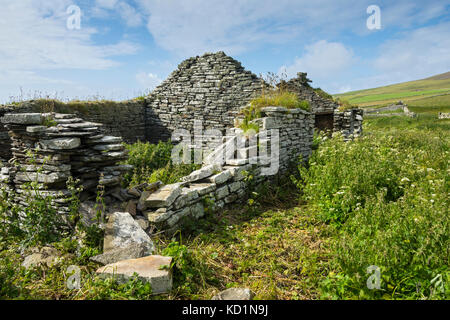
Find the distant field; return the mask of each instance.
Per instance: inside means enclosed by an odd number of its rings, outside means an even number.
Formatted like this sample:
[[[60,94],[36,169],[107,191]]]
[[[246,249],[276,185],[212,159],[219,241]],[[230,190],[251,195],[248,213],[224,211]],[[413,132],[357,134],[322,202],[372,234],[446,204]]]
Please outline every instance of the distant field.
[[[413,107],[415,112],[448,112],[450,109],[450,73],[444,73],[430,78],[371,89],[355,91],[342,94],[333,95],[334,97],[349,101],[350,103],[359,105],[361,107],[382,107],[401,100]],[[417,110],[420,106],[423,110]]]
[[[410,106],[411,111],[416,112],[426,112],[430,113],[445,112],[450,112],[450,94],[446,94],[448,95],[444,95],[419,99],[408,101],[408,105]]]

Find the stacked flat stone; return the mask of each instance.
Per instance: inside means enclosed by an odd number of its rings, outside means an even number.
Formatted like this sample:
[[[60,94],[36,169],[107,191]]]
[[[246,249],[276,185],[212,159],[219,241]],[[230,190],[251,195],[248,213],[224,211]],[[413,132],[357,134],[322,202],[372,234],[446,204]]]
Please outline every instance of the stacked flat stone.
[[[226,55],[222,51],[214,54],[210,53],[188,59],[181,63],[173,73],[147,97],[147,113],[148,117],[147,136],[151,142],[170,139],[173,131],[180,128],[192,131],[194,120],[201,120],[204,129],[217,129],[223,131],[234,126],[234,119],[242,106],[246,105],[253,97],[261,93],[262,86],[268,86],[260,78],[243,68],[241,63]]]
[[[334,114],[335,132],[340,132],[345,140],[350,140],[354,137],[358,136],[362,134],[363,114],[363,110],[357,108],[345,110],[341,112],[337,111]]]
[[[181,182],[163,186],[156,191],[144,191],[140,198],[138,208],[156,229],[165,231],[170,234],[182,226],[184,220],[196,220],[203,216],[207,210],[215,211],[245,199],[248,193],[248,184],[245,179],[245,172],[251,172],[255,179],[253,183],[259,184],[287,171],[293,163],[297,163],[300,158],[306,162],[311,154],[314,126],[314,115],[301,109],[288,109],[281,107],[268,107],[261,110],[262,118],[252,121],[260,126],[260,132],[254,135],[255,141],[250,134],[243,134],[241,129],[229,129],[224,143],[219,146],[203,160],[204,166],[200,169],[183,178]],[[279,148],[275,148],[274,141],[278,136]]]
[[[127,158],[127,153],[120,137],[105,136],[101,131],[102,124],[85,121],[72,114],[63,114],[53,113],[49,114],[33,113],[14,114],[10,113],[3,116],[1,121],[9,131],[9,135],[12,141],[11,149],[13,157],[9,162],[9,168],[3,170],[8,172],[9,186],[19,195],[14,199],[26,207],[28,190],[26,184],[32,182],[37,182],[43,185],[42,195],[51,195],[54,199],[53,205],[61,213],[69,212],[68,199],[71,195],[66,186],[67,180],[71,176],[75,179],[79,179],[83,189],[83,198],[95,197],[98,185],[103,185],[107,191],[114,190],[120,185],[122,172],[130,169],[130,166],[118,165],[118,162]]]
[[[36,100],[26,101],[16,106],[0,106],[0,117],[7,112],[21,113],[42,112],[46,105],[50,105],[52,111],[60,113],[74,113],[87,120],[104,124],[103,129],[107,134],[121,136],[126,142],[147,141],[154,143],[171,139],[174,130],[183,129],[193,132],[194,120],[201,120],[203,129],[217,129],[224,133],[226,129],[234,127],[234,118],[239,114],[242,107],[247,105],[252,98],[261,94],[263,88],[271,87],[264,80],[242,67],[241,63],[221,52],[190,58],[182,62],[174,72],[144,99],[139,99],[117,102],[110,101],[72,102],[65,103],[52,100]],[[297,94],[300,100],[306,100],[310,102],[312,114],[331,114],[330,123],[334,113],[338,112],[339,105],[331,99],[327,99],[318,95],[310,85],[305,73],[299,73],[297,77],[283,83],[286,89]],[[9,159],[11,155],[9,148],[10,141],[3,126],[0,126],[0,158]],[[352,124],[341,124],[342,121],[333,125],[334,131],[346,131]],[[200,148],[208,147],[210,142],[207,135],[203,134],[204,141],[196,144]],[[352,119],[341,114],[343,120]]]
[[[141,100],[129,100],[117,102],[113,101],[103,101],[65,102],[46,99],[33,100],[25,101],[15,105],[0,105],[0,118],[7,113],[45,113],[46,108],[52,110],[52,112],[66,114],[75,114],[87,121],[102,123],[101,129],[104,134],[115,136],[120,136],[126,143],[133,143],[139,140],[145,142],[145,128],[146,124],[145,107],[145,101]],[[0,158],[7,160],[11,158],[12,154],[10,149],[11,141],[8,134],[8,130],[4,126],[0,124]],[[52,107],[44,107],[44,105],[49,105]]]
[[[297,94],[299,100],[305,100],[309,102],[311,107],[311,112],[315,114],[332,113],[340,106],[332,100],[324,98],[317,94],[314,90],[309,84],[310,81],[306,78],[306,73],[298,72],[296,78],[291,79],[286,82],[282,82],[283,87],[289,91]]]
[[[322,97],[314,91],[314,90],[309,84],[310,81],[306,78],[306,73],[299,72],[297,77],[281,84],[289,91],[296,93],[299,99],[309,101],[311,108],[311,112],[317,116],[319,115],[330,114],[333,122],[333,132],[340,132],[347,141],[353,137],[360,135],[362,132],[363,110],[358,108],[354,108],[342,111],[339,110],[339,104],[332,100]]]

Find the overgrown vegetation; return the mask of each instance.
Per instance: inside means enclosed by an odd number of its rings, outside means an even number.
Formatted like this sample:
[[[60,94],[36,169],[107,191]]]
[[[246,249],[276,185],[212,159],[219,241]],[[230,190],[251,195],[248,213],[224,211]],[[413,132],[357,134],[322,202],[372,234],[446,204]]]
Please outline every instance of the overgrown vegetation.
[[[373,131],[350,143],[346,143],[338,137],[324,141],[311,158],[308,168],[299,167],[300,179],[295,180],[303,195],[321,220],[332,225],[331,247],[334,272],[327,278],[322,289],[323,297],[338,298],[356,298],[415,299],[448,297],[450,274],[449,263],[450,233],[448,214],[448,198],[449,186],[448,165],[450,160],[448,131],[424,129],[420,131],[408,129],[394,130],[388,133]],[[366,283],[368,277],[366,271],[369,266],[377,266],[381,272],[381,289],[369,290]],[[436,279],[441,279],[440,284],[436,285]]]
[[[48,216],[50,200],[43,195],[29,200],[30,223],[17,224],[19,211],[4,194],[0,195],[0,298],[19,299],[209,299],[219,291],[231,287],[247,287],[256,292],[258,299],[448,299],[450,295],[448,194],[449,190],[449,138],[450,120],[437,120],[435,115],[419,114],[419,118],[396,117],[365,120],[363,137],[344,143],[339,136],[331,138],[316,136],[314,140],[314,152],[307,166],[292,171],[293,179],[281,179],[276,183],[252,184],[252,173],[248,171],[246,178],[251,186],[247,202],[227,211],[212,212],[208,210],[205,217],[171,238],[160,235],[153,237],[157,254],[173,256],[174,288],[168,295],[152,296],[150,286],[135,279],[121,285],[110,279],[100,279],[94,274],[98,265],[89,261],[89,257],[99,252],[102,236],[99,230],[69,229],[60,235],[51,233],[55,224]],[[130,185],[150,180],[154,173],[170,166],[171,144],[137,144],[130,147],[130,164],[136,165],[137,171],[127,177]],[[38,245],[50,244],[62,252],[63,260],[56,265],[25,270],[20,264],[31,243]],[[80,289],[68,290],[67,285],[68,265],[78,265],[81,270],[82,280]],[[368,288],[368,282],[376,273],[367,273],[369,267],[380,272],[380,288]],[[74,210],[77,206],[77,189],[72,187]],[[77,230],[87,234],[80,243],[75,235]],[[145,172],[140,181],[139,172]]]
[[[290,109],[302,109],[306,111],[310,111],[310,105],[308,101],[304,100],[300,100],[296,94],[288,90],[285,84],[285,82],[275,75],[269,73],[266,80],[269,84],[269,86],[264,86],[261,95],[252,99],[249,103],[247,107],[242,109],[243,120],[238,125],[245,133],[249,130],[259,131],[259,125],[255,123],[252,123],[252,121],[261,117],[261,109],[265,107],[274,106],[281,106]]]
[[[334,95],[337,97],[359,105],[362,107],[371,106],[385,106],[396,102],[400,100],[404,101],[407,105],[422,106],[430,106],[434,107],[438,106],[450,108],[450,89],[450,79],[447,74],[440,77],[436,77],[420,80],[407,82],[386,86],[371,89],[355,91]]]
[[[313,89],[319,96],[326,99],[333,100],[333,96],[329,94],[320,88],[317,88]]]
[[[343,111],[355,108],[358,108],[358,105],[353,104],[346,100],[344,100],[340,98],[337,98],[333,100],[339,105],[338,109],[339,111]]]
[[[179,182],[179,179],[189,174],[200,167],[200,165],[192,164],[174,164],[171,158],[173,144],[170,142],[160,142],[156,145],[154,144],[139,142],[126,145],[126,147],[129,151],[129,157],[125,164],[129,164],[134,166],[134,170],[132,173],[124,175],[124,184],[127,186],[135,186],[144,183],[152,183],[157,181],[161,181],[165,184],[169,184]]]
[[[250,101],[250,105],[256,109],[260,109],[269,106],[281,106],[289,109],[293,109],[298,108],[308,111],[309,109],[309,103],[306,101],[299,100],[297,95],[294,93],[286,91],[282,89],[278,89],[265,93],[259,97],[255,98]]]

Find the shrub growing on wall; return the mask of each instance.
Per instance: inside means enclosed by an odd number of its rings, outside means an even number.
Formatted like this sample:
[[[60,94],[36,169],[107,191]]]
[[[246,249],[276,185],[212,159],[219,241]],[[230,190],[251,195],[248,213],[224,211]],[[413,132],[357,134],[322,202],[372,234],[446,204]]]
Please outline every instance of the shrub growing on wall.
[[[279,87],[266,88],[261,95],[251,100],[248,106],[241,111],[244,117],[242,122],[238,126],[245,132],[251,129],[255,130],[256,132],[260,129],[258,125],[251,123],[251,121],[261,117],[260,110],[265,107],[274,106],[279,106],[291,109],[299,108],[308,111],[310,110],[310,105],[308,101],[304,100],[299,100],[297,95],[295,93],[287,91],[283,86],[277,86]]]

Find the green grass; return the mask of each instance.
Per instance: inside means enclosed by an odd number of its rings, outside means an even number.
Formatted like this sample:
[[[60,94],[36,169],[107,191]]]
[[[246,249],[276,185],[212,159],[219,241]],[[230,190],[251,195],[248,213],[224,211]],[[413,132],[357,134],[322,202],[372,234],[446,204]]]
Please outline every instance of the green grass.
[[[410,97],[421,96],[426,96],[435,95],[441,93],[448,93],[450,89],[445,89],[425,90],[421,91],[413,92],[415,91],[409,92],[401,92],[389,93],[375,94],[367,95],[360,97],[356,97],[349,99],[349,102],[354,103],[361,104],[371,102],[377,102],[396,99],[396,100]]]
[[[128,159],[122,164],[133,165],[134,167],[133,171],[124,175],[123,180],[124,187],[131,187],[139,185],[143,183],[153,183],[159,181],[165,184],[177,183],[183,177],[188,175],[193,171],[199,169],[201,165],[191,164],[173,164],[171,158],[173,145],[170,141],[166,142],[160,142],[157,144],[144,143],[139,141],[133,144],[126,144],[125,147],[129,150]]]
[[[289,109],[302,109],[306,111],[310,111],[310,105],[308,101],[304,100],[299,100],[297,94],[288,91],[282,88],[277,88],[275,89],[271,89],[267,92],[263,92],[260,96],[254,98],[250,101],[248,106],[242,110],[243,120],[238,123],[238,127],[245,132],[250,130],[259,131],[259,125],[255,123],[252,123],[252,121],[261,117],[261,108],[273,106],[278,107],[280,106]]]
[[[272,106],[281,106],[289,109],[293,109],[298,108],[308,111],[309,109],[309,104],[307,101],[303,101],[299,100],[297,95],[294,93],[282,90],[277,90],[260,96],[251,100],[250,105],[258,109],[265,107]]]
[[[411,103],[423,103],[427,106],[436,106],[443,105],[448,107],[449,96],[450,92],[450,77],[442,77],[445,79],[437,80],[432,78],[408,82],[364,90],[355,91],[336,95],[334,96],[340,98],[347,100],[351,103],[355,103],[363,107],[374,106],[384,106],[401,100],[409,104],[414,105]],[[426,99],[432,99],[427,102]]]
[[[174,239],[159,235],[153,238],[157,254],[174,256],[174,290],[167,295],[151,296],[149,287],[135,279],[122,286],[110,280],[101,280],[94,274],[98,265],[87,260],[96,244],[86,244],[80,255],[76,241],[69,238],[54,243],[67,257],[59,266],[26,271],[19,266],[22,260],[20,242],[6,237],[11,234],[0,234],[0,297],[12,299],[209,299],[218,292],[230,287],[247,287],[255,291],[257,299],[448,299],[450,295],[448,193],[450,189],[448,166],[450,160],[449,139],[450,120],[438,120],[433,113],[421,113],[414,119],[400,116],[365,119],[363,137],[347,143],[335,138],[316,137],[315,150],[307,169],[291,170],[295,183],[289,179],[281,179],[278,184],[270,183],[252,187],[249,200],[244,204],[225,211],[207,214],[206,218],[187,225],[185,232],[176,234]],[[156,168],[164,164],[169,147],[139,145],[132,160]],[[73,264],[80,266],[82,273],[82,289],[69,291],[65,285],[67,278],[65,274],[67,266]],[[369,265],[379,266],[381,273],[381,290],[369,290],[365,282],[369,276],[366,272]],[[31,206],[31,210],[40,210],[38,206]],[[249,173],[248,182],[253,181]]]
[[[446,112],[450,112],[450,94],[446,94],[448,95],[443,95],[435,97],[432,97],[414,100],[408,102],[408,105],[412,111],[417,112],[426,112],[431,113]]]
[[[300,168],[302,176],[298,186],[303,190],[305,199],[314,207],[319,218],[335,227],[329,248],[333,253],[333,274],[328,276],[321,290],[324,297],[346,299],[441,299],[450,296],[450,258],[448,249],[450,245],[448,211],[448,195],[449,187],[448,172],[450,135],[447,127],[437,125],[427,117],[420,119],[418,125],[399,117],[395,121],[404,122],[401,126],[386,126],[379,121],[366,123],[366,135],[350,144],[334,140],[325,141],[311,159],[309,169]],[[371,264],[381,269],[381,290],[369,290],[366,285],[367,275],[366,270]],[[442,279],[444,285],[437,287],[432,279]]]
[[[402,130],[415,129],[419,135],[424,131],[436,131],[446,133],[450,132],[450,119],[438,119],[436,114],[424,113],[419,113],[417,118],[411,118],[404,116],[376,117],[378,118],[367,118],[364,120],[365,126],[370,128],[370,130],[388,132],[402,132]]]

